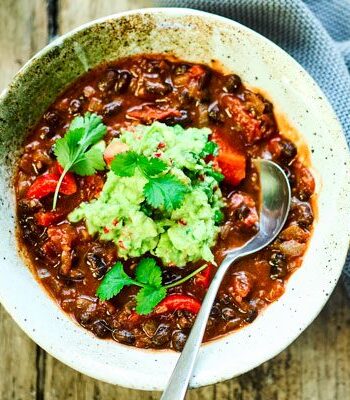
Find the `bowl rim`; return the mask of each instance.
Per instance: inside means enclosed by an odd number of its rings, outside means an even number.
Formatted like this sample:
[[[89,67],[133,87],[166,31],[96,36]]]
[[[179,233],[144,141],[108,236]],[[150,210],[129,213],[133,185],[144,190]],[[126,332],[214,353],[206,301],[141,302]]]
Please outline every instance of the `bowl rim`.
[[[134,15],[157,14],[163,14],[167,16],[194,16],[225,23],[238,28],[246,32],[250,35],[274,48],[285,61],[303,72],[303,78],[310,86],[314,85],[314,92],[319,92],[322,96],[325,109],[333,122],[333,128],[338,134],[339,141],[346,143],[341,125],[327,98],[317,84],[304,68],[285,51],[265,37],[251,29],[233,20],[214,14],[189,8],[164,8],[148,8],[136,9],[113,14],[90,21],[77,27],[52,41],[27,61],[15,75],[10,83],[0,94],[0,102],[5,98],[12,85],[21,77],[35,60],[40,58],[47,53],[54,47],[62,45],[65,40],[86,29],[104,22]],[[108,375],[107,379],[103,372],[94,370],[94,365],[90,364],[86,366],[73,361],[68,354],[61,354],[53,349],[38,332],[33,332],[30,328],[30,324],[25,323],[21,317],[21,313],[6,298],[0,290],[0,302],[20,327],[38,344],[57,359],[75,369],[91,377],[110,383],[135,389],[150,390],[161,390],[161,387],[152,387],[146,382],[140,382],[136,379],[125,384],[122,373],[120,379],[118,375],[112,378]],[[194,382],[190,387],[198,387],[223,381],[244,373],[256,367],[262,363],[272,358],[282,351],[294,341],[306,327],[310,325],[317,316],[328,299],[325,295],[312,312],[304,318],[304,323],[298,334],[288,337],[283,343],[268,353],[259,355],[253,364],[244,367],[236,374],[228,371],[219,378],[212,379],[207,375],[199,382]],[[350,234],[350,226],[347,232],[343,233],[341,245],[343,256],[338,256],[338,268],[335,272],[336,278],[329,286],[329,294],[333,291],[340,276],[346,257],[348,246],[348,238]],[[163,351],[137,349],[141,355],[147,351],[159,354]],[[350,190],[350,181],[343,181],[343,188]],[[173,363],[177,360],[178,354],[171,352]],[[225,335],[215,341],[222,341],[227,336]],[[350,157],[348,153],[345,158],[350,162]],[[210,342],[201,347],[210,347]],[[350,208],[344,214],[350,215]],[[65,315],[63,311],[56,307]]]

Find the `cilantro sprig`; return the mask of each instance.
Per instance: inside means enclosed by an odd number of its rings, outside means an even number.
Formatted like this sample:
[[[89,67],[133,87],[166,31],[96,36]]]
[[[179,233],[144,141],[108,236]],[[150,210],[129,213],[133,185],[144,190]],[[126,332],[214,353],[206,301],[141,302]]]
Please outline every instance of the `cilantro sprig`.
[[[135,271],[135,278],[132,278],[124,271],[122,263],[118,261],[105,276],[102,281],[96,292],[99,299],[104,301],[109,300],[120,293],[124,287],[133,285],[141,287],[136,296],[136,312],[141,315],[149,314],[166,296],[168,289],[179,285],[185,282],[207,267],[207,263],[200,267],[185,277],[171,284],[165,285],[162,284],[162,274],[161,269],[157,264],[155,260],[151,258],[144,258],[139,263]]]
[[[165,209],[169,211],[173,211],[181,206],[183,202],[185,194],[188,193],[188,187],[184,184],[177,178],[175,176],[168,173],[168,174],[155,178],[151,178],[144,188],[144,193],[146,200],[152,207],[157,208],[164,206]]]
[[[111,164],[111,168],[114,173],[119,176],[126,177],[130,177],[134,175],[136,168],[137,168],[147,177],[153,177],[163,172],[168,168],[167,164],[158,158],[152,157],[149,159],[143,155],[139,155],[133,151],[128,151],[123,153],[118,154],[113,160]]]
[[[102,118],[96,114],[87,113],[83,116],[78,116],[73,119],[66,134],[63,138],[57,140],[54,148],[54,152],[60,165],[64,168],[56,187],[53,200],[53,210],[57,209],[56,208],[59,191],[63,180],[66,174],[70,171],[82,176],[91,175],[106,168],[101,149],[93,146],[103,138],[107,131],[106,127],[102,122]]]
[[[170,168],[164,161],[154,157],[148,158],[143,155],[139,155],[135,152],[130,151],[116,155],[111,164],[112,171],[117,175],[123,177],[132,177],[137,167],[148,180],[144,188],[144,193],[146,201],[149,205],[155,208],[163,208],[170,212],[178,208],[182,205],[185,195],[189,190],[188,186],[183,183],[175,176],[168,172],[162,175],[160,175]]]

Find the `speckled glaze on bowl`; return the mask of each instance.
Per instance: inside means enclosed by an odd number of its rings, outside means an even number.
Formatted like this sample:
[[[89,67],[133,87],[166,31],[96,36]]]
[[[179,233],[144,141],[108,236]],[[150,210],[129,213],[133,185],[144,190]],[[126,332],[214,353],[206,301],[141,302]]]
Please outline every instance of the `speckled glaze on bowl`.
[[[318,175],[318,217],[313,236],[302,267],[293,274],[281,299],[268,307],[252,325],[202,346],[191,383],[192,388],[221,381],[243,373],[272,358],[292,342],[316,317],[332,291],[340,275],[349,242],[350,188],[349,155],[342,131],[333,111],[317,85],[297,63],[276,45],[242,25],[218,16],[186,9],[145,9],[110,16],[85,25],[56,40],[40,52],[23,67],[0,99],[0,201],[1,257],[0,300],[19,325],[31,338],[52,355],[75,369],[100,380],[136,389],[163,389],[179,356],[175,352],[142,350],[95,338],[68,318],[45,293],[17,252],[15,234],[15,212],[12,182],[15,161],[24,135],[61,91],[78,76],[99,63],[138,53],[170,53],[188,61],[209,63],[213,58],[241,76],[247,84],[262,89],[289,123],[299,131],[312,151],[311,162]]]

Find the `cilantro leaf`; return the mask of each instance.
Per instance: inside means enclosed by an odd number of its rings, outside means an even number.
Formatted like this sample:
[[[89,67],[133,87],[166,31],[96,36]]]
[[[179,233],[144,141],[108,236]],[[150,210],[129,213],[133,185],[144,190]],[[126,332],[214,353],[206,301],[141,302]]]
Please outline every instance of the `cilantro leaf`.
[[[93,149],[92,146],[102,139],[107,131],[106,127],[102,122],[102,118],[96,114],[87,113],[83,116],[75,117],[72,121],[67,132],[64,137],[57,140],[55,144],[54,153],[59,163],[64,169],[57,184],[53,201],[53,210],[55,210],[57,202],[59,190],[64,177],[68,171],[72,171],[80,175],[93,175],[96,171],[105,169],[102,151],[97,148]]]
[[[152,157],[149,159],[143,155],[139,155],[133,151],[129,151],[116,155],[111,164],[111,168],[116,175],[121,176],[132,176],[135,172],[137,166],[146,177],[153,177],[160,174],[167,168],[167,164],[158,158]]]
[[[168,211],[172,211],[180,207],[184,199],[185,194],[188,193],[188,187],[177,178],[175,176],[168,173],[166,175],[155,178],[150,179],[148,183],[144,187],[144,194],[147,201],[150,205],[156,208],[164,207]]]
[[[140,170],[144,176],[148,179],[148,183],[144,187],[144,194],[148,204],[155,208],[164,207],[166,210],[171,211],[179,207],[182,203],[185,195],[188,191],[188,187],[177,178],[175,176],[168,173],[162,176],[157,176],[168,168],[168,165],[163,161],[154,157],[148,158],[142,154],[140,155],[133,151],[129,151],[117,155],[113,160],[111,164],[111,169],[117,176],[130,177],[134,175],[136,167]]]
[[[78,157],[83,153],[85,153],[88,148],[101,140],[107,131],[106,127],[102,122],[102,118],[96,114],[87,113],[83,116],[75,117],[72,121],[67,132],[64,137],[57,140],[55,144],[54,152],[61,166],[65,168],[70,164],[75,162]]]
[[[57,140],[54,145],[54,153],[57,158],[58,163],[62,166],[69,164],[70,160],[71,147],[69,139],[63,140],[64,138]]]
[[[85,176],[92,175],[96,173],[96,171],[103,170],[105,166],[105,161],[104,163],[103,155],[100,149],[92,147],[85,153],[80,156],[70,170],[78,174],[78,175]]]
[[[216,181],[220,183],[224,179],[224,175],[217,171],[212,168],[206,168],[205,171],[205,173],[209,176],[213,177]]]
[[[130,177],[134,175],[135,170],[138,165],[138,159],[139,157],[136,152],[132,151],[127,151],[116,155],[111,164],[111,168],[114,173],[118,176],[125,177]]]
[[[214,222],[219,225],[220,224],[222,223],[224,219],[224,215],[222,211],[220,210],[216,210],[214,214]]]
[[[102,123],[102,117],[96,114],[92,114],[88,113],[84,117],[84,129],[85,127],[84,133],[80,141],[79,140],[79,145],[83,146],[85,149],[90,146],[100,141],[104,136],[107,131],[107,127]]]
[[[151,258],[145,258],[140,261],[137,267],[135,272],[135,276],[138,281],[145,284],[154,286],[159,287],[162,285],[162,275],[160,267],[157,265],[155,260]]]
[[[107,274],[106,274],[96,292],[96,294],[102,301],[108,300],[115,296],[122,290],[124,286],[126,286],[134,284],[134,280],[127,275],[124,270],[121,262],[117,262]]]
[[[208,155],[212,155],[216,156],[218,154],[218,150],[219,150],[218,146],[215,142],[211,141],[208,141],[205,145],[201,153],[200,152],[200,157],[203,158],[207,157]]]
[[[153,157],[149,159],[143,155],[140,155],[138,161],[139,168],[142,170],[143,174],[149,177],[153,177],[165,171],[168,167],[166,163],[158,158],[154,157]]]
[[[150,286],[146,286],[139,291],[136,297],[136,301],[137,303],[136,308],[136,312],[141,315],[149,314],[153,309],[153,308],[159,304],[159,302],[165,298],[167,292],[166,288],[161,286],[159,287]]]

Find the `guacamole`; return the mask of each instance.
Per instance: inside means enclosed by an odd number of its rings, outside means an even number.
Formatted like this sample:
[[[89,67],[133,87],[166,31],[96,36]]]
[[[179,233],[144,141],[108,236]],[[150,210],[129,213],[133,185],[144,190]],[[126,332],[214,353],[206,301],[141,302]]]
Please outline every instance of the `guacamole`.
[[[160,258],[165,265],[185,266],[189,262],[195,262],[200,260],[213,261],[211,248],[214,244],[219,230],[217,216],[224,205],[221,192],[210,162],[205,161],[205,150],[211,130],[207,128],[191,128],[185,129],[180,126],[171,127],[155,121],[151,126],[140,125],[122,132],[119,138],[113,140],[125,144],[128,150],[148,158],[156,157],[167,164],[169,172],[188,188],[180,206],[169,211],[163,207],[155,208],[146,203],[144,188],[148,181],[147,177],[136,168],[132,176],[119,176],[110,170],[103,188],[98,198],[88,203],[83,203],[68,216],[71,222],[85,221],[88,231],[92,235],[98,234],[101,240],[113,241],[118,249],[118,255],[123,258],[138,257],[148,252]]]

